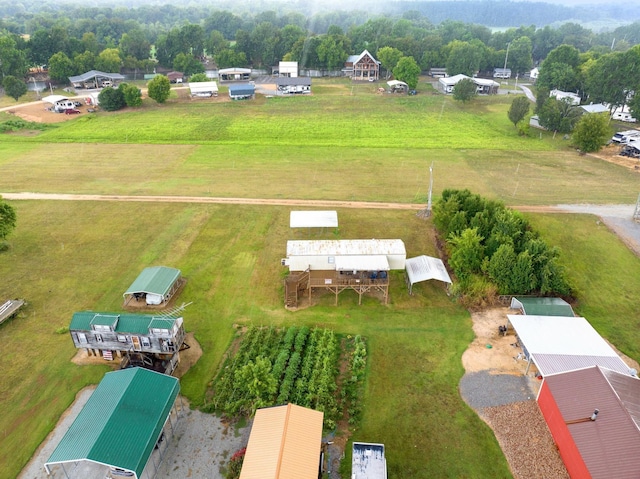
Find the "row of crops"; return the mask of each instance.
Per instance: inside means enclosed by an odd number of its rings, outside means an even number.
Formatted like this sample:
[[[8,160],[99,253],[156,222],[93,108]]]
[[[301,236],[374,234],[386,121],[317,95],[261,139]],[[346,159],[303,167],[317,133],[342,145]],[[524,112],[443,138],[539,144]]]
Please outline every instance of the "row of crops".
[[[325,428],[334,429],[341,418],[348,418],[351,424],[355,424],[360,415],[360,397],[363,386],[366,361],[366,345],[360,336],[340,338],[331,330],[318,328],[311,329],[305,326],[284,328],[251,326],[239,337],[239,343],[234,343],[235,354],[229,354],[219,373],[212,383],[208,403],[205,410],[235,417],[252,415],[257,408],[290,403],[325,412]]]

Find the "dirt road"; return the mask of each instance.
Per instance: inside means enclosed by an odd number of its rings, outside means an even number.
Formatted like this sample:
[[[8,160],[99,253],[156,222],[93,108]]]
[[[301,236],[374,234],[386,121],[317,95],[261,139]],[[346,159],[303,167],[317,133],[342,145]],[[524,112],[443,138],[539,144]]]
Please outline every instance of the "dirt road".
[[[288,199],[265,199],[243,198],[201,197],[177,196],[141,196],[113,195],[55,194],[22,192],[20,193],[0,193],[1,197],[8,200],[56,200],[79,201],[108,201],[131,202],[157,202],[219,204],[231,204],[275,206],[320,207],[343,208],[380,209],[415,210],[424,209],[424,205],[416,204],[348,201],[316,200]]]

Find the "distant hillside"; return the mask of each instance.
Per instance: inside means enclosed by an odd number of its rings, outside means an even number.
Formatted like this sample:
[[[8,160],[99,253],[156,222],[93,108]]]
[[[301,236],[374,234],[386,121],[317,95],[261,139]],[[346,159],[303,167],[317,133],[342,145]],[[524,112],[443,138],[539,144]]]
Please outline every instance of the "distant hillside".
[[[640,19],[640,3],[632,2],[627,2],[623,5],[617,4],[578,6],[566,6],[541,2],[518,2],[501,0],[455,1],[402,1],[389,4],[388,8],[397,13],[412,10],[417,11],[428,18],[433,24],[438,24],[446,20],[451,20],[484,25],[490,27],[504,27],[526,25],[535,25],[539,27],[560,22],[575,21],[585,22],[602,21],[608,18],[617,21],[632,22]]]

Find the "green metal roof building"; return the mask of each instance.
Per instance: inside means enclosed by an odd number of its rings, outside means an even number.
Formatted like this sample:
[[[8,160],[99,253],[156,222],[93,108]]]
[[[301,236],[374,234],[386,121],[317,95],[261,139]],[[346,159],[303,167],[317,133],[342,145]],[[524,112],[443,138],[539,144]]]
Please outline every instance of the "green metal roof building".
[[[145,298],[147,304],[155,305],[163,303],[169,300],[179,287],[179,280],[181,276],[180,270],[173,268],[160,266],[150,267],[144,269],[123,295],[126,303],[132,299],[139,300]]]
[[[570,304],[560,298],[534,297],[512,297],[510,308],[522,310],[523,314],[527,315],[544,316],[550,316],[571,317],[575,316],[574,312]]]
[[[85,461],[94,463],[91,477],[105,477],[99,470],[105,466],[121,469],[132,474],[137,479],[141,477],[159,439],[180,391],[179,379],[142,368],[131,368],[107,373],[76,418],[44,466],[49,475],[52,466],[60,465],[66,477],[69,477],[65,465],[76,464]],[[156,473],[147,471],[144,476],[151,478]]]

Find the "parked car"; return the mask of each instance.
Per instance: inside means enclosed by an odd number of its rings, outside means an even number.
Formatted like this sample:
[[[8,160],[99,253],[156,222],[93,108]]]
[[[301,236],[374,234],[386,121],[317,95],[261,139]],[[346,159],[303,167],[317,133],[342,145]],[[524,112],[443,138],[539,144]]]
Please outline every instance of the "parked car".
[[[79,114],[81,113],[80,110],[74,109],[67,109],[63,111],[65,112],[64,113],[68,115],[75,114]]]

